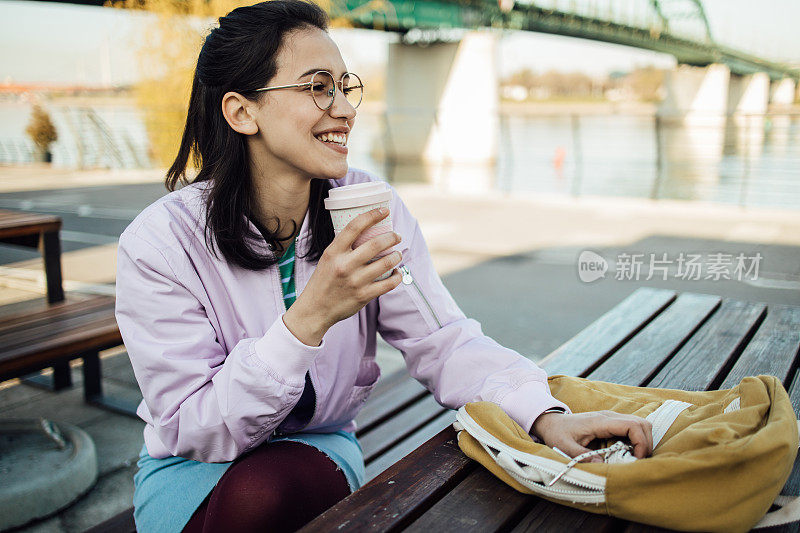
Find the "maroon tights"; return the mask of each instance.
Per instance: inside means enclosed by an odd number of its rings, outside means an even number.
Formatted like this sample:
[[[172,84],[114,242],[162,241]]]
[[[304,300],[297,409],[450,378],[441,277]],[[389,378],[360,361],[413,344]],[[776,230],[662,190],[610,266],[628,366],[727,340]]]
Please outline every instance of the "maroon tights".
[[[326,454],[309,445],[290,440],[264,444],[235,460],[185,526],[184,533],[268,531],[272,532],[295,531],[348,495],[350,491],[346,476]]]

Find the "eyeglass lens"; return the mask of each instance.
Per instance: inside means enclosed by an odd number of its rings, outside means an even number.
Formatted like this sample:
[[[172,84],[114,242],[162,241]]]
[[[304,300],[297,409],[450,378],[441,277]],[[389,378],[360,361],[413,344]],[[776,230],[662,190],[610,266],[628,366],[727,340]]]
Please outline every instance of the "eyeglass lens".
[[[320,109],[327,110],[332,106],[335,93],[334,77],[329,73],[324,71],[320,71],[315,73],[312,77],[311,93],[315,103]],[[357,75],[350,73],[346,73],[342,79],[340,89],[350,104],[355,108],[360,104],[363,94],[363,85],[360,79]]]

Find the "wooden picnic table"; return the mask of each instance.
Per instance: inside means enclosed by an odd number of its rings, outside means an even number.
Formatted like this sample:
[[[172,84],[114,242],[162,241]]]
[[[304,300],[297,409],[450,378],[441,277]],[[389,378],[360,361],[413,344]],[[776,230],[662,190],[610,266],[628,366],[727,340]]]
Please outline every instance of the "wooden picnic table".
[[[109,410],[137,418],[135,404],[104,395],[102,391],[102,377],[99,352],[123,344],[114,313],[115,301],[113,297],[75,294],[66,299],[62,283],[60,233],[62,219],[56,216],[5,210],[0,210],[0,242],[38,248],[43,256],[47,290],[47,307],[43,309],[37,305],[16,313],[4,314],[0,326],[0,381],[20,377],[27,383],[55,391],[73,386],[69,361],[79,358],[83,360],[84,392],[86,401]],[[38,370],[53,367],[52,376],[40,375]]]
[[[0,210],[0,242],[35,248],[39,249],[43,258],[47,292],[47,301],[51,304],[64,300],[61,266],[61,249],[59,233],[62,225],[61,218],[56,216],[5,210]]]
[[[51,305],[65,301],[61,267],[61,247],[59,234],[62,224],[61,218],[57,216],[0,209],[0,243],[13,244],[38,249],[43,258],[45,277],[47,303]],[[52,390],[58,390],[69,387],[72,383],[68,361],[62,361],[53,365],[53,378],[37,375],[32,375],[26,378],[26,382]]]
[[[784,381],[796,411],[800,411],[800,382],[797,359],[800,348],[800,307],[745,302],[709,295],[640,288],[541,362],[550,375],[563,374],[630,385],[693,390],[708,390],[732,387],[747,375],[772,374]],[[494,532],[499,531],[652,531],[656,528],[577,510],[515,491],[459,450],[453,428],[449,426],[302,529],[307,532],[346,531]],[[800,469],[797,462],[783,494],[800,495]]]

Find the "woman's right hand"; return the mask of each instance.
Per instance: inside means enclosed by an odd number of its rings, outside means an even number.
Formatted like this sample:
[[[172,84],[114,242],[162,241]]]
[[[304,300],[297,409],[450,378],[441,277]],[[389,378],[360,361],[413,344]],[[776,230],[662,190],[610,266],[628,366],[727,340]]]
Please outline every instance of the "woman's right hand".
[[[392,231],[377,236],[352,250],[352,245],[363,231],[385,218],[389,212],[381,213],[381,209],[374,209],[351,220],[324,251],[315,270],[303,291],[284,316],[284,322],[289,330],[303,343],[313,346],[319,345],[325,332],[334,324],[355,314],[373,299],[386,293],[398,286],[402,278],[396,267],[402,259],[400,252],[396,251],[369,263],[370,260],[385,250],[401,242],[400,236]],[[392,275],[381,281],[373,281],[392,268]]]

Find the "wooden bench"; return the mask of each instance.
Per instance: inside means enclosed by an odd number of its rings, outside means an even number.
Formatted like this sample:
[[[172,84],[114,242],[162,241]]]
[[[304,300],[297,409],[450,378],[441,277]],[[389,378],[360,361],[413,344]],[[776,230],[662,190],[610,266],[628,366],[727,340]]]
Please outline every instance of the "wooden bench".
[[[779,376],[789,391],[796,411],[800,411],[800,374],[798,370],[800,347],[800,307],[776,306],[725,299],[714,296],[641,288],[542,361],[549,374],[567,374],[634,385],[696,390],[705,390],[732,386],[748,375],[769,374]],[[573,509],[517,492],[459,451],[453,427],[448,427],[303,528],[303,532],[374,531],[465,532],[526,531],[657,531],[650,527]],[[800,488],[800,469],[798,461],[783,493],[798,496]],[[775,530],[797,530],[793,527]]]
[[[4,210],[0,210],[0,242],[14,245],[38,248],[43,257],[48,301],[50,304],[64,300],[64,294],[62,285],[61,262],[60,256],[61,252],[59,232],[62,224],[61,220],[58,216]]]
[[[16,211],[0,210],[0,243],[9,244],[38,249],[42,256],[45,276],[47,302],[51,304],[63,301],[65,297],[63,287],[61,268],[61,249],[59,232],[62,225],[60,217],[49,215]],[[68,363],[56,363],[54,367],[53,380],[49,381],[38,376],[28,377],[27,382],[54,390],[58,390],[70,385]]]
[[[380,380],[356,419],[358,426],[356,433],[364,453],[366,470],[366,480],[370,480],[394,463],[451,424],[455,419],[454,412],[441,407],[427,390],[404,371],[398,371]],[[132,507],[120,513],[91,529],[86,533],[131,533],[135,531]]]
[[[525,531],[540,530],[638,531],[652,528],[582,512],[516,492],[467,457],[459,450],[451,424],[456,414],[437,405],[430,394],[403,371],[381,380],[357,419],[360,428],[356,433],[364,450],[368,483],[306,526],[302,531],[399,531]],[[701,390],[735,384],[741,377],[762,373],[776,374],[790,386],[795,409],[800,411],[800,379],[797,375],[796,355],[800,349],[800,308],[777,306],[768,310],[765,305],[725,300],[714,296],[676,293],[657,289],[640,289],[547,357],[543,364],[550,374],[564,373],[625,383]],[[90,530],[94,532],[134,532],[132,507]],[[800,469],[797,464],[784,492],[797,495],[800,488]]]
[[[83,358],[84,395],[87,402],[123,414],[135,416],[136,406],[103,395],[102,390],[99,351],[123,344],[114,316],[114,298],[105,296],[88,296],[73,294],[67,299],[63,290],[61,267],[61,250],[59,232],[63,222],[57,216],[5,210],[0,210],[0,243],[38,248],[43,257],[47,294],[47,308],[34,303],[14,304],[0,311],[0,381],[20,377],[27,383],[56,391],[72,386],[70,360]],[[27,375],[50,367],[54,369],[51,379]]]
[[[136,406],[103,395],[99,352],[122,344],[122,339],[114,315],[114,297],[72,295],[67,300],[42,308],[22,311],[15,314],[4,315],[0,323],[0,381],[24,376],[49,367],[54,367],[53,383],[56,390],[71,386],[72,382],[69,361],[83,358],[84,397],[87,402],[119,413],[135,416]]]

